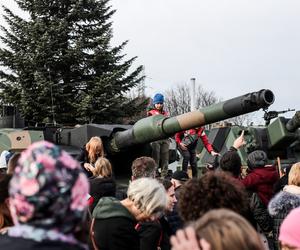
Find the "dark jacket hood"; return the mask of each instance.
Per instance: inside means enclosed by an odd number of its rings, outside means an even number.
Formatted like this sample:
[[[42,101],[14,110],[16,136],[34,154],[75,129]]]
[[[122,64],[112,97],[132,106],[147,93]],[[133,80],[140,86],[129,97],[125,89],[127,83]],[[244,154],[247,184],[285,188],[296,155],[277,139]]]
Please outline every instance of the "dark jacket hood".
[[[99,201],[93,211],[93,218],[98,219],[105,219],[115,217],[125,217],[132,220],[135,220],[135,217],[129,212],[127,208],[123,206],[119,200],[113,197],[104,197],[99,200]]]
[[[114,197],[116,192],[116,183],[114,179],[110,177],[106,177],[104,178],[90,178],[89,183],[90,181],[90,195],[94,197],[98,197],[100,198],[104,196],[109,196]]]

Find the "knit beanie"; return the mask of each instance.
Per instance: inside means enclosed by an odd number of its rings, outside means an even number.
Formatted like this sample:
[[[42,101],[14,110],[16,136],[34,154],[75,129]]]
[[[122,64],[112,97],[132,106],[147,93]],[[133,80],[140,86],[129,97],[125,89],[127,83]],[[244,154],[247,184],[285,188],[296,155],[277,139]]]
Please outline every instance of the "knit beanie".
[[[299,207],[292,210],[283,221],[280,227],[279,238],[279,240],[286,244],[287,244],[294,247],[300,248],[300,229],[299,225],[300,217],[300,207]]]
[[[265,152],[261,150],[257,150],[255,151],[254,151],[248,155],[247,162],[248,167],[251,169],[263,167],[267,164],[267,156]]]
[[[155,95],[153,99],[153,104],[164,103],[164,96],[162,94],[158,93],[156,94]]]

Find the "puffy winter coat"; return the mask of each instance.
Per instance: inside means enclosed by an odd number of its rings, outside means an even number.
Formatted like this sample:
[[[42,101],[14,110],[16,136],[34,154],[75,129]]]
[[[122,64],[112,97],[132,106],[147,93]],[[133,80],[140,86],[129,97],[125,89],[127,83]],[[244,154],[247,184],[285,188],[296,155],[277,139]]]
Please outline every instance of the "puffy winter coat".
[[[288,185],[271,200],[268,206],[268,209],[269,213],[273,219],[273,230],[274,238],[276,242],[276,246],[278,243],[279,229],[281,224],[284,219],[292,209],[293,209],[300,206],[300,187],[292,185]]]

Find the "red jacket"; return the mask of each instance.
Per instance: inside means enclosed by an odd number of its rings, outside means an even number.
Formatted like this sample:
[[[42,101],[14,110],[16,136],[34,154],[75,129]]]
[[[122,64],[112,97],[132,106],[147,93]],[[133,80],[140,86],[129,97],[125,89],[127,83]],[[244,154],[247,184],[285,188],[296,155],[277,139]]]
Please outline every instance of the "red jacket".
[[[148,111],[147,112],[147,116],[150,116],[157,115],[161,114],[167,117],[168,116],[168,112],[167,112],[163,110],[158,110],[154,108]]]
[[[253,170],[243,179],[241,181],[247,189],[249,189],[257,193],[262,202],[267,206],[269,202],[273,195],[273,185],[278,181],[279,177],[277,170],[275,166],[267,165],[267,166],[260,168],[256,168]]]
[[[175,134],[175,139],[178,144],[180,144],[185,135],[185,133],[187,133],[191,135],[193,135],[197,134],[197,139],[200,137],[207,151],[210,153],[213,149],[212,145],[209,143],[208,138],[204,131],[204,127],[203,129],[202,127],[197,129],[192,129],[185,131],[179,132]]]

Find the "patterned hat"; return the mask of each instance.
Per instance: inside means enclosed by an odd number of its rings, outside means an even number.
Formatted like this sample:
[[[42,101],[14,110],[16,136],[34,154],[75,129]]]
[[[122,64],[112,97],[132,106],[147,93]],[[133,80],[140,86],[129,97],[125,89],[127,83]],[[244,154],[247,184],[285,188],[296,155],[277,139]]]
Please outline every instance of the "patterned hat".
[[[21,156],[10,184],[9,191],[11,199],[12,214],[15,224],[25,224],[34,227],[48,230],[52,229],[64,234],[69,233],[81,222],[86,211],[89,188],[89,183],[78,162],[71,157],[70,155],[53,144],[45,141],[33,143],[27,150],[22,152]]]

